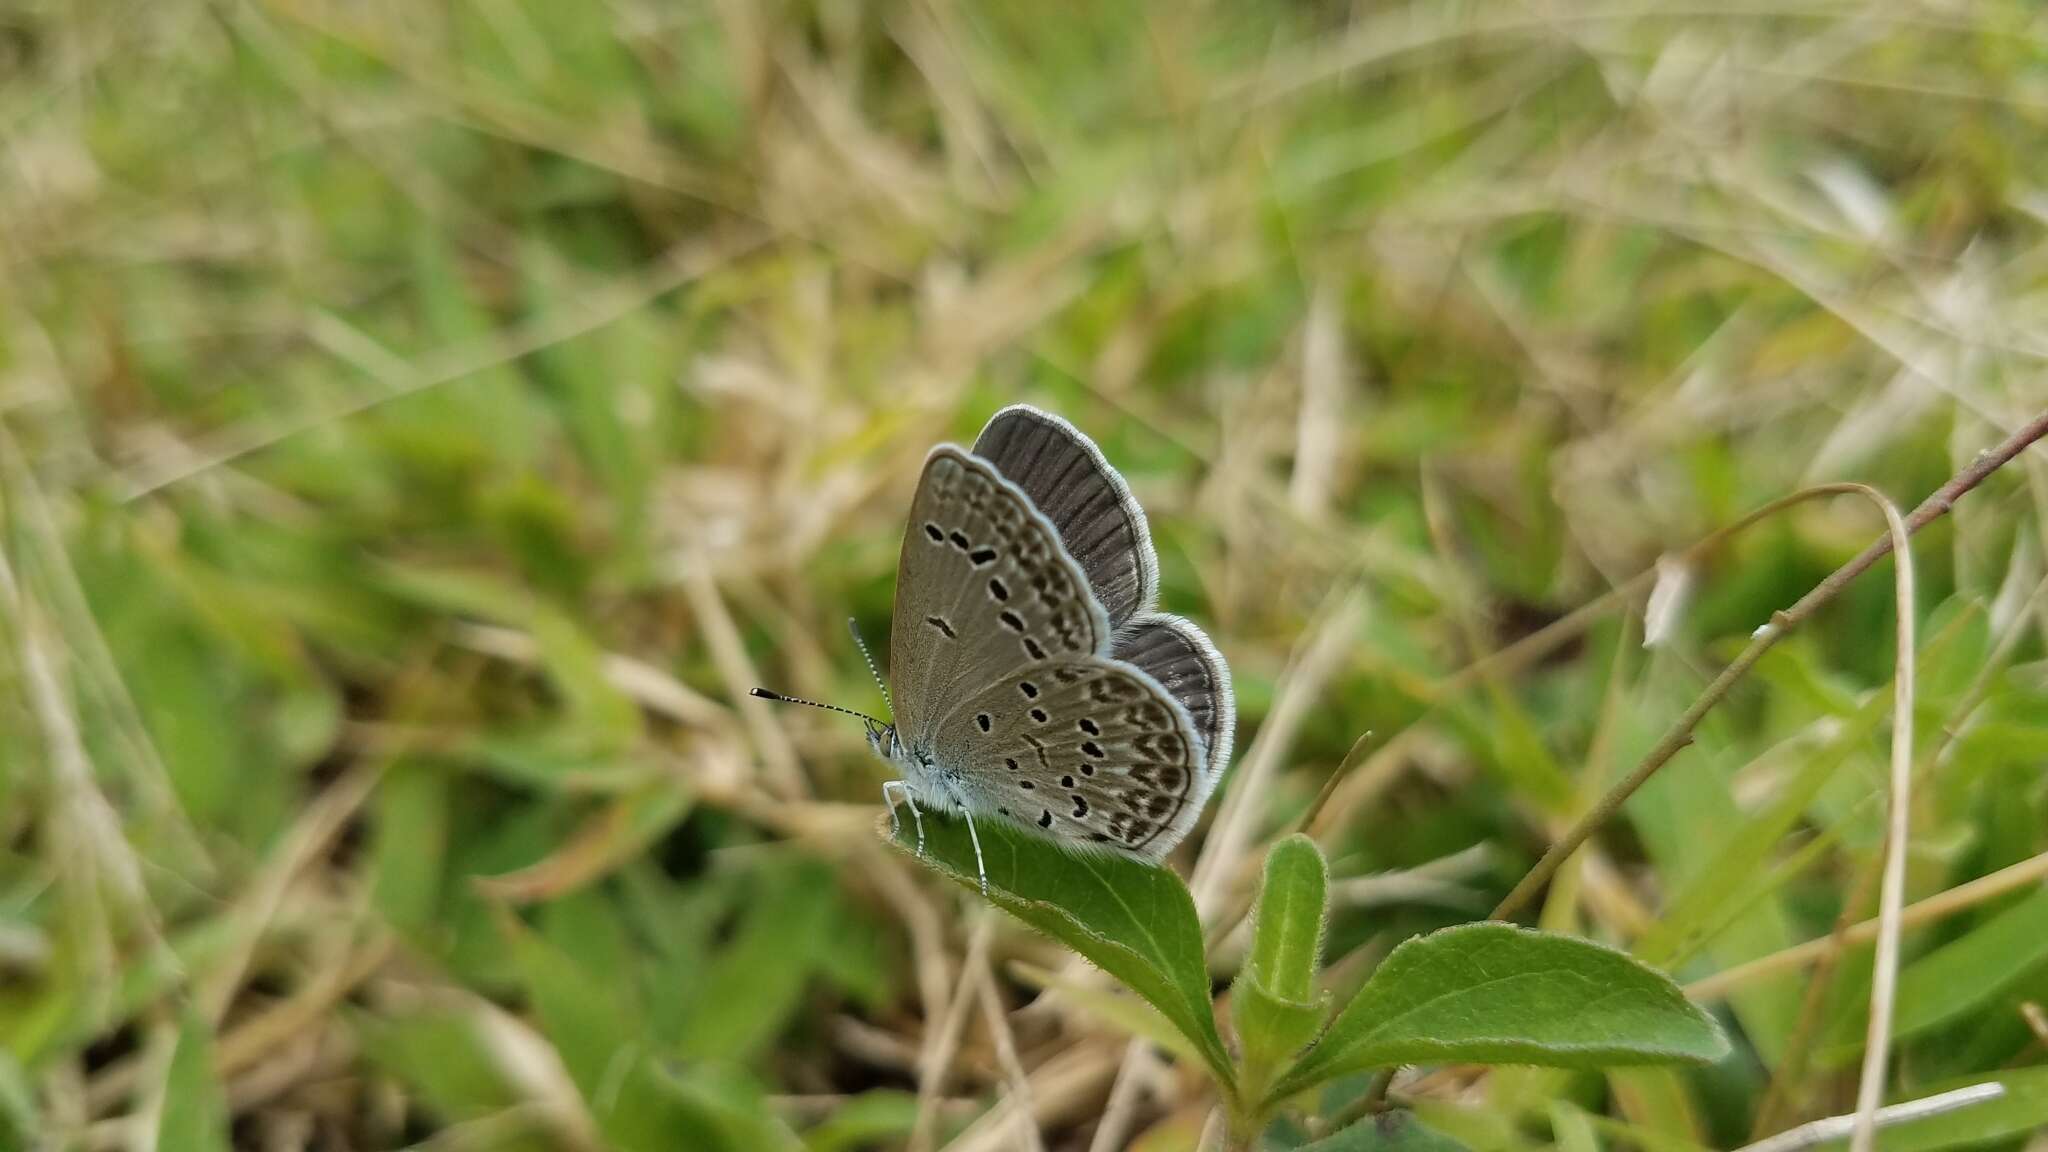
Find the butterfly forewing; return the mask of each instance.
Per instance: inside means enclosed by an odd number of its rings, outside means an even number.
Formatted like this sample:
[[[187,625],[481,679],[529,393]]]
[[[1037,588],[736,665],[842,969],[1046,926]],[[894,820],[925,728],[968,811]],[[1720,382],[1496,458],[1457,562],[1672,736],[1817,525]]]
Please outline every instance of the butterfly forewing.
[[[1051,524],[1033,508],[1029,499],[990,464],[944,444],[930,454],[913,500],[902,548],[890,648],[898,726],[914,747],[929,744],[937,717],[960,698],[1009,677],[1026,664],[1106,652],[1111,628],[1101,606],[1089,595],[1085,576],[1063,549]]]
[[[987,459],[1030,498],[1039,512],[1052,523],[1068,553],[1078,562],[1113,627],[1120,627],[1151,606],[1157,590],[1157,563],[1144,513],[1119,473],[1110,465],[1093,442],[1061,418],[1024,404],[998,411],[975,440],[974,455]]]
[[[980,811],[991,811],[1062,841],[1156,860],[1178,843],[1199,814],[1210,784],[1204,772],[1204,748],[1186,709],[1151,676],[1114,658],[1091,657],[1048,661],[1019,670],[954,703],[937,725],[935,748],[940,763],[973,766],[961,783]]]

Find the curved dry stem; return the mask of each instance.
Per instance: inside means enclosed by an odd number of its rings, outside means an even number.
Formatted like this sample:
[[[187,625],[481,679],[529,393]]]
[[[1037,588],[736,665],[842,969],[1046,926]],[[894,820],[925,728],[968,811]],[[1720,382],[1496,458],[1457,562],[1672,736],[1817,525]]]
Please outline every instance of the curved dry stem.
[[[1417,724],[1476,685],[1527,667],[1585,631],[1613,610],[1649,594],[1659,575],[1660,567],[1654,564],[1549,624],[1457,670],[1438,685],[1425,713],[1374,745],[1370,731],[1359,738],[1294,827],[1319,839],[1338,823],[1349,805],[1343,786],[1356,768],[1398,748]],[[1705,560],[1748,529],[1827,490],[1818,488],[1797,492],[1762,505],[1733,522],[1716,529],[1674,555],[1677,562],[1688,567]],[[1853,566],[1857,575],[1891,548],[1888,535],[1835,573],[1831,580]],[[1946,511],[1947,504],[1921,521],[1920,515],[1936,497],[1929,497],[1907,521],[1912,531]],[[2028,427],[2038,426],[2029,442],[2048,431],[2048,412]],[[1951,501],[1983,478],[1979,476],[1968,485],[1950,493],[1954,480],[1942,489]]]
[[[1756,632],[1750,644],[1716,677],[1629,774],[1548,850],[1492,913],[1493,919],[1506,919],[1522,909],[1547,882],[1561,864],[1620,808],[1625,801],[1692,739],[1698,723],[1776,642],[1837,596],[1851,581],[1896,547],[1894,532],[1888,531]],[[1986,450],[1899,521],[1899,543],[1948,512],[1955,501],[2048,432],[2048,412],[2043,412],[1990,450]],[[1765,505],[1736,523],[1705,538],[1684,554],[1693,558],[1746,527],[1785,508],[1822,495],[1872,492],[1864,485],[1836,484],[1811,487]],[[1622,586],[1629,589],[1654,578],[1654,570]]]
[[[944,1079],[958,1050],[968,1015],[977,1002],[975,987],[980,971],[987,967],[987,955],[995,926],[993,916],[984,915],[975,923],[961,967],[958,985],[953,991],[942,1019],[934,1027],[929,1019],[919,1061],[917,1109],[908,1145],[914,1151],[932,1149],[935,1140],[939,1098],[944,1086]]]
[[[1881,1101],[1897,979],[1900,920],[1904,903],[1904,863],[1909,832],[1914,692],[1914,571],[1907,528],[1895,505],[1873,489],[1863,489],[1885,515],[1895,554],[1896,634],[1895,694],[1890,763],[1889,810],[1879,914],[1880,925],[1864,1059],[1860,1080],[1852,1152],[1869,1152],[1874,1147],[1877,1113]]]
[[[1852,894],[1844,903],[1826,940],[1829,946],[1806,981],[1800,1010],[1784,1051],[1757,1112],[1750,1139],[1761,1140],[1770,1132],[1788,1098],[1791,1085],[1803,1077],[1811,1048],[1823,1020],[1823,1012],[1838,962],[1847,947],[1857,910],[1863,906],[1878,883],[1883,864],[1882,857],[1871,867],[1860,870]],[[1999,673],[2006,667],[2019,643],[2032,633],[2029,623],[2034,608],[2048,595],[2048,578],[2038,581],[1951,712],[1913,776],[1916,786],[1936,770],[1971,716],[1984,701]],[[1825,843],[1828,838],[1816,838],[1815,845]]]

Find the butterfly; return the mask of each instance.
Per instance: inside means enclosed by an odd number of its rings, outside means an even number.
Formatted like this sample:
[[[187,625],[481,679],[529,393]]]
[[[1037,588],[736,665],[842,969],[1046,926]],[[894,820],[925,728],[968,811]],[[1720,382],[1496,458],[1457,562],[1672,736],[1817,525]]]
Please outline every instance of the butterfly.
[[[899,800],[910,809],[923,853],[923,808],[964,816],[986,890],[976,818],[1006,821],[1067,848],[1160,862],[1194,826],[1229,758],[1236,719],[1228,665],[1201,628],[1181,617],[1154,611],[1159,570],[1143,509],[1096,445],[1067,421],[1029,405],[1013,405],[992,416],[970,450],[944,443],[929,452],[913,496],[902,547],[889,646],[891,684],[881,686],[895,722],[862,716],[870,748],[900,775],[882,788],[893,819]],[[756,696],[814,705],[756,688]]]

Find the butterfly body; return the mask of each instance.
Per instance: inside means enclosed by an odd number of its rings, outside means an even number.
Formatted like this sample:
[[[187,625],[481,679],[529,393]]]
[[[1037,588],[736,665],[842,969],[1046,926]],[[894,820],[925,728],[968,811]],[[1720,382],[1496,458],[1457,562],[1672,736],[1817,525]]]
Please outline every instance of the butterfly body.
[[[869,726],[869,744],[900,776],[884,788],[887,800],[904,799],[921,826],[921,807],[977,818],[1005,820],[1070,848],[1161,860],[1192,828],[1228,756],[1234,716],[1227,665],[1199,628],[1184,619],[1151,611],[1158,571],[1142,509],[1094,444],[1063,420],[1027,406],[1012,406],[993,417],[970,451],[942,444],[928,456],[912,505],[903,546],[890,648],[895,724]]]

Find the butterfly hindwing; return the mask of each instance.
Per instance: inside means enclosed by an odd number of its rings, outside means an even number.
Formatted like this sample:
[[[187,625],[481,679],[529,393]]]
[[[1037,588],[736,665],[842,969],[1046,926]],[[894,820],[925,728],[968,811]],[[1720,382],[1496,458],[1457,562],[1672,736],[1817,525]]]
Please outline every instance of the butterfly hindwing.
[[[926,744],[937,716],[959,697],[1008,677],[1027,664],[1106,652],[1111,629],[1102,607],[1090,596],[1085,576],[1060,543],[1055,529],[993,465],[946,444],[931,452],[915,494],[902,548],[890,648],[898,726],[914,745]]]
[[[1182,617],[1156,613],[1142,616],[1122,628],[1113,641],[1112,654],[1149,674],[1185,708],[1206,749],[1205,776],[1212,785],[1230,759],[1234,734],[1234,697],[1227,663],[1200,628]]]
[[[1150,675],[1123,661],[1102,657],[1052,659],[1020,670],[956,702],[938,724],[935,747],[938,763],[955,769],[957,785],[977,808],[1037,829],[1042,834],[1078,847],[1113,851],[1156,861],[1180,841],[1198,816],[1209,789],[1204,746],[1186,709]]]

